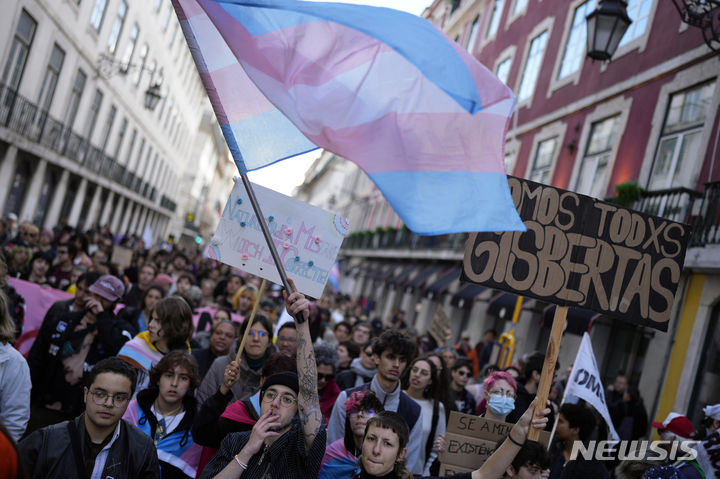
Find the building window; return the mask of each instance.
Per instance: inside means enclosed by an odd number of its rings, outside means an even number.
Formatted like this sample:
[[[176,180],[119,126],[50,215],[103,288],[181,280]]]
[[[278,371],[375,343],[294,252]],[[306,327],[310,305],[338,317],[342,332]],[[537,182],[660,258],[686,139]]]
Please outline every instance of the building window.
[[[117,140],[113,157],[115,160],[119,160],[119,155],[121,150],[124,138],[125,137],[128,125],[128,119],[124,117],[119,129]]]
[[[166,32],[169,25],[169,23],[173,9],[172,5],[170,3],[167,7],[165,14],[162,21],[162,32]]]
[[[104,152],[112,129],[117,112],[117,109],[115,105],[112,105],[108,113],[102,134],[103,134],[103,138],[100,146],[102,151]]]
[[[88,115],[85,128],[84,137],[89,141],[91,141],[93,132],[96,125],[97,119],[99,112],[103,99],[103,93],[98,89],[96,89]]]
[[[36,29],[38,23],[24,10],[22,10],[12,42],[9,55],[3,71],[2,81],[9,89],[16,90],[19,86]]]
[[[515,2],[513,8],[513,15],[516,15],[525,10],[527,6],[527,0],[515,0]]]
[[[473,48],[477,39],[479,29],[480,25],[480,17],[478,14],[473,21],[470,34],[466,45],[466,49],[469,53],[473,54]]]
[[[632,22],[623,36],[619,44],[619,48],[642,36],[645,32],[652,5],[653,0],[629,0],[627,6],[627,11],[628,15],[632,20]]]
[[[507,58],[501,62],[497,67],[496,71],[496,75],[501,81],[507,85],[512,60],[511,58]]]
[[[532,168],[529,177],[530,180],[536,182],[546,184],[549,182],[552,163],[555,154],[558,138],[554,137],[540,142],[538,143]]]
[[[132,136],[131,134],[128,151],[126,157],[125,166],[129,167],[130,160],[133,152],[137,136],[137,129],[133,129]]]
[[[137,41],[139,34],[139,27],[136,22],[131,29],[129,39],[122,57],[122,64],[124,65],[123,69],[126,74],[129,69],[129,65],[131,64],[134,53],[136,47]]]
[[[76,74],[73,84],[67,110],[66,112],[65,121],[67,128],[72,129],[75,120],[79,105],[84,89],[87,77],[83,71],[79,69]]]
[[[38,105],[42,111],[48,111],[52,102],[60,73],[64,61],[65,53],[57,44],[54,44],[43,80],[38,99]]]
[[[492,5],[492,9],[488,26],[485,36],[486,39],[494,36],[497,32],[504,4],[504,0],[493,0]]]
[[[533,39],[530,46],[522,77],[518,94],[518,101],[526,100],[532,97],[539,73],[549,32],[544,31]]]
[[[115,52],[117,45],[124,23],[127,11],[127,6],[126,1],[122,0],[118,7],[117,14],[110,33],[108,40],[108,50],[112,55]]]
[[[91,15],[90,20],[90,24],[96,31],[100,30],[104,15],[107,5],[107,0],[96,0]]]
[[[558,78],[563,78],[579,70],[584,59],[585,48],[587,36],[586,16],[596,9],[596,0],[590,0],[578,6],[575,10],[571,29],[567,41]]]
[[[683,186],[693,188],[700,163],[704,160],[704,156],[700,150],[700,143],[703,127],[709,113],[714,113],[709,111],[715,86],[714,81],[672,95],[659,142],[648,185],[648,190],[656,190]]]
[[[135,76],[134,82],[136,86],[139,86],[142,78],[143,73],[145,69],[145,64],[147,60],[148,52],[148,44],[144,43],[140,49],[138,67]]]
[[[619,122],[619,115],[592,123],[587,149],[581,163],[580,172],[576,184],[575,191],[596,198],[604,197],[607,187],[607,182],[609,171],[608,167],[616,139]]]

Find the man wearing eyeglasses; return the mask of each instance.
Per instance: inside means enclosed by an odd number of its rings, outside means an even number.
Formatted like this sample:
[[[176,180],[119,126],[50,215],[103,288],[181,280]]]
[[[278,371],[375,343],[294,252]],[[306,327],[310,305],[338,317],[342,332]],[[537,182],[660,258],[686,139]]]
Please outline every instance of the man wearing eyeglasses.
[[[286,309],[296,319],[297,337],[297,373],[283,372],[269,376],[263,383],[260,394],[261,401],[260,408],[261,415],[251,432],[230,433],[222,442],[218,452],[203,471],[199,479],[220,478],[262,478],[305,479],[317,477],[325,450],[326,432],[323,426],[317,388],[317,368],[308,324],[309,304],[306,298],[296,291],[289,295],[285,293]],[[290,286],[295,287],[290,279]]]
[[[37,430],[19,443],[19,449],[23,460],[32,478],[52,479],[57,478],[121,478],[160,479],[160,472],[157,453],[151,438],[132,425],[121,419],[134,392],[136,381],[136,371],[122,359],[111,357],[98,362],[88,375],[87,385],[84,389],[85,412],[74,419]]]

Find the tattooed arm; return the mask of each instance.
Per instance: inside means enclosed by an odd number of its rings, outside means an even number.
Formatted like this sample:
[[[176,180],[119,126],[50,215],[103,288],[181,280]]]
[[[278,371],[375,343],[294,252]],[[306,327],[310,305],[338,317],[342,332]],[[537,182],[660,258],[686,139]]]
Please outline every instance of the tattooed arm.
[[[305,315],[306,320],[301,322],[296,319],[297,337],[297,366],[299,386],[298,403],[298,412],[304,435],[306,451],[309,451],[317,435],[322,429],[322,413],[320,408],[317,384],[317,370],[312,341],[309,330],[309,304],[306,298],[300,293],[296,291],[289,295],[284,291],[287,311],[295,318],[299,315]],[[289,278],[291,288],[295,289],[294,282]]]

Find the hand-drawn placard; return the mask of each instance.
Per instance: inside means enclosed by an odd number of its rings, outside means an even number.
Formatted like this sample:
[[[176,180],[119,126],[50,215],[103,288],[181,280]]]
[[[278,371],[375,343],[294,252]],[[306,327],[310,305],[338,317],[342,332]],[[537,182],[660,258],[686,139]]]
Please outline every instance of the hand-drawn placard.
[[[441,306],[439,306],[428,329],[428,334],[433,337],[439,346],[445,346],[447,341],[446,337],[450,328],[450,320]]]
[[[252,185],[270,231],[279,256],[288,276],[294,280],[299,291],[313,298],[320,298],[348,227],[347,219],[258,185]],[[276,283],[282,283],[245,189],[241,182],[236,182],[224,210],[218,227],[205,252],[206,256],[225,263]]]
[[[112,256],[110,262],[117,265],[120,268],[125,269],[129,268],[132,263],[132,259],[133,253],[131,249],[117,245],[113,247]]]
[[[461,279],[535,298],[562,306],[578,306],[631,322],[667,332],[671,309],[680,278],[690,232],[688,225],[635,211],[572,192],[514,177],[508,177],[514,203],[527,228],[527,232],[483,233],[470,234],[466,248]]]
[[[479,468],[495,450],[499,441],[507,437],[514,424],[496,421],[472,415],[452,411],[447,425],[446,442],[446,450],[440,453],[439,458],[447,470],[465,472]],[[540,434],[539,442],[547,447],[551,435],[543,430]]]

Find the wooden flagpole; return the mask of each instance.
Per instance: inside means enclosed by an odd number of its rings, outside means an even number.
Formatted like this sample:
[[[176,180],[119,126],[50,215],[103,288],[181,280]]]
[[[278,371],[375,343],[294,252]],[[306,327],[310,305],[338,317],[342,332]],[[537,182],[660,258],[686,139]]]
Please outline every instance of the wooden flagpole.
[[[262,297],[266,285],[266,281],[267,280],[263,279],[255,302],[249,318],[245,320],[249,322],[246,327],[240,344],[236,356],[235,361],[238,362],[244,349],[244,346],[246,342],[250,329],[252,326],[257,309]]]
[[[544,409],[548,398],[551,385],[553,381],[556,363],[563,332],[565,326],[568,309],[568,306],[557,306],[554,316],[552,329],[547,348],[541,376],[537,390],[537,403],[535,415],[537,415],[537,411]],[[539,429],[530,426],[527,439],[529,440],[538,441],[540,433]]]

